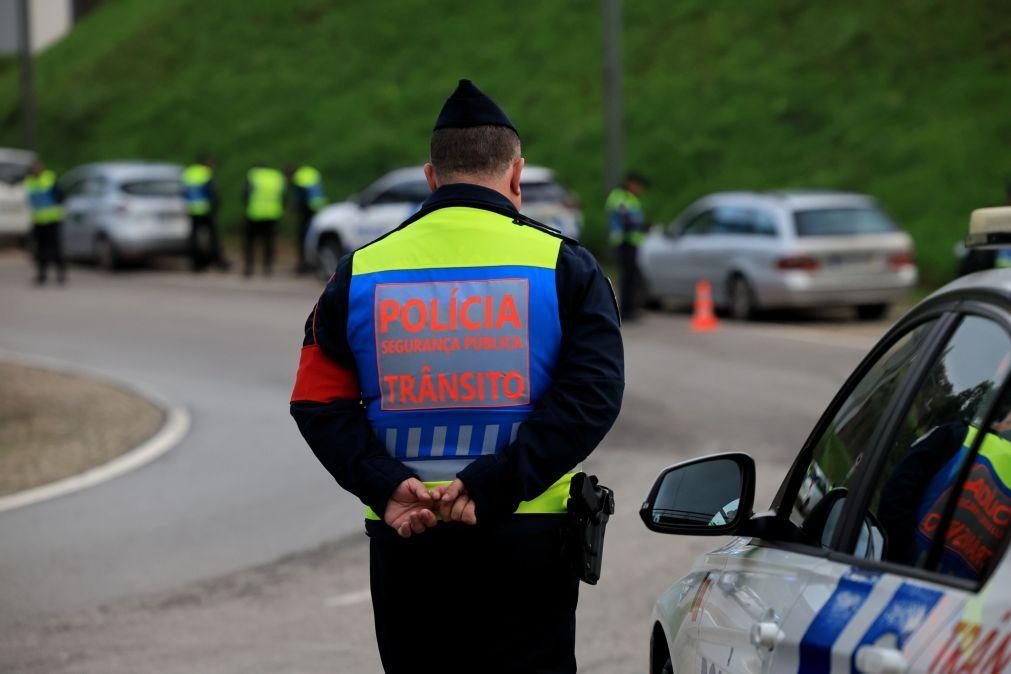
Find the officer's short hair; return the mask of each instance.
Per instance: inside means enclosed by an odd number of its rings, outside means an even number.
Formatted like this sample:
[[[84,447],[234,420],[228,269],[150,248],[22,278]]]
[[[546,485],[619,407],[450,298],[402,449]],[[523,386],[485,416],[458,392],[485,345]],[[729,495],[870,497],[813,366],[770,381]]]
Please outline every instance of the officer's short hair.
[[[477,126],[464,128],[449,128],[439,129],[433,132],[430,143],[430,161],[438,175],[444,180],[450,176],[476,176],[490,178],[498,178],[507,170],[512,162],[520,156],[520,139],[512,129],[500,126]]]

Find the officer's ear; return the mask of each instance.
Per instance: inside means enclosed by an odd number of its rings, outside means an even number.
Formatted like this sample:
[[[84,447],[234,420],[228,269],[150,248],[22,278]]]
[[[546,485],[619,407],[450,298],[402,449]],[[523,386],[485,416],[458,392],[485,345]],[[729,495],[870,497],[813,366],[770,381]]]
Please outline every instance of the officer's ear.
[[[427,182],[431,190],[434,191],[438,188],[434,166],[429,162],[424,165],[424,171]]]
[[[525,164],[524,157],[517,157],[512,163],[509,170],[509,188],[511,193],[518,201],[522,198],[521,187],[521,174]]]

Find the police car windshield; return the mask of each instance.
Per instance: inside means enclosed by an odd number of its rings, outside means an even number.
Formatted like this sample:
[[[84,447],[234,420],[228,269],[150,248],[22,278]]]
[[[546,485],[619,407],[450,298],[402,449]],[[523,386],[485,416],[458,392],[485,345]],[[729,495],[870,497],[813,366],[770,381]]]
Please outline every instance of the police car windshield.
[[[183,193],[183,187],[181,182],[177,180],[142,180],[123,182],[120,188],[123,192],[134,196],[151,197],[164,197],[181,196]]]
[[[795,224],[796,232],[799,237],[846,236],[865,234],[875,234],[893,232],[897,230],[895,224],[880,210],[873,208],[834,208],[830,209],[803,210],[795,212]]]
[[[29,169],[27,164],[12,162],[0,162],[0,182],[11,184],[22,182],[25,178]]]

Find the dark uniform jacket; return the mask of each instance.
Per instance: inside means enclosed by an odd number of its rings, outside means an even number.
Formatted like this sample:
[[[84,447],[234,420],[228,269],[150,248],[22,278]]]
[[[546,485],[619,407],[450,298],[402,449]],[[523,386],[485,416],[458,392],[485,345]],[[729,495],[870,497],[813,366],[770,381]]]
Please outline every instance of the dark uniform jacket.
[[[619,414],[624,384],[623,351],[616,305],[611,287],[593,256],[576,242],[564,238],[559,248],[555,274],[561,332],[561,346],[549,387],[524,422],[515,440],[493,455],[479,456],[458,474],[475,503],[479,526],[524,526],[521,520],[539,517],[512,515],[520,501],[533,499],[589,455],[606,434]],[[357,496],[381,517],[396,486],[415,474],[390,453],[371,427],[361,401],[348,394],[339,400],[319,401],[297,383],[290,410],[312,451],[343,488]],[[316,345],[325,362],[301,364],[299,378],[304,378],[303,367],[356,373],[357,365],[348,341],[349,291],[353,252],[342,259],[305,325],[304,349]],[[438,209],[455,206],[483,209],[518,219],[509,226],[539,226],[520,217],[508,199],[492,190],[474,185],[457,184],[440,187],[401,228]],[[380,522],[369,522],[369,534],[390,529]],[[350,377],[344,386],[354,390],[358,380]]]

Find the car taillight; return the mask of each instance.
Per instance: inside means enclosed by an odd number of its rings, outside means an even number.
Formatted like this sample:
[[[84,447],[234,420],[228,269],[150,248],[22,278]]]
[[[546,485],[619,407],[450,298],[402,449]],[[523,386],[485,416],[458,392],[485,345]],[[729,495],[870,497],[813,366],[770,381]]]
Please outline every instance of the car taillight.
[[[777,269],[784,271],[815,271],[820,267],[820,263],[816,258],[809,256],[789,256],[791,257],[780,258],[776,264]]]
[[[896,268],[915,265],[915,256],[912,250],[906,250],[900,252],[889,254],[888,259],[888,263],[889,267]]]

